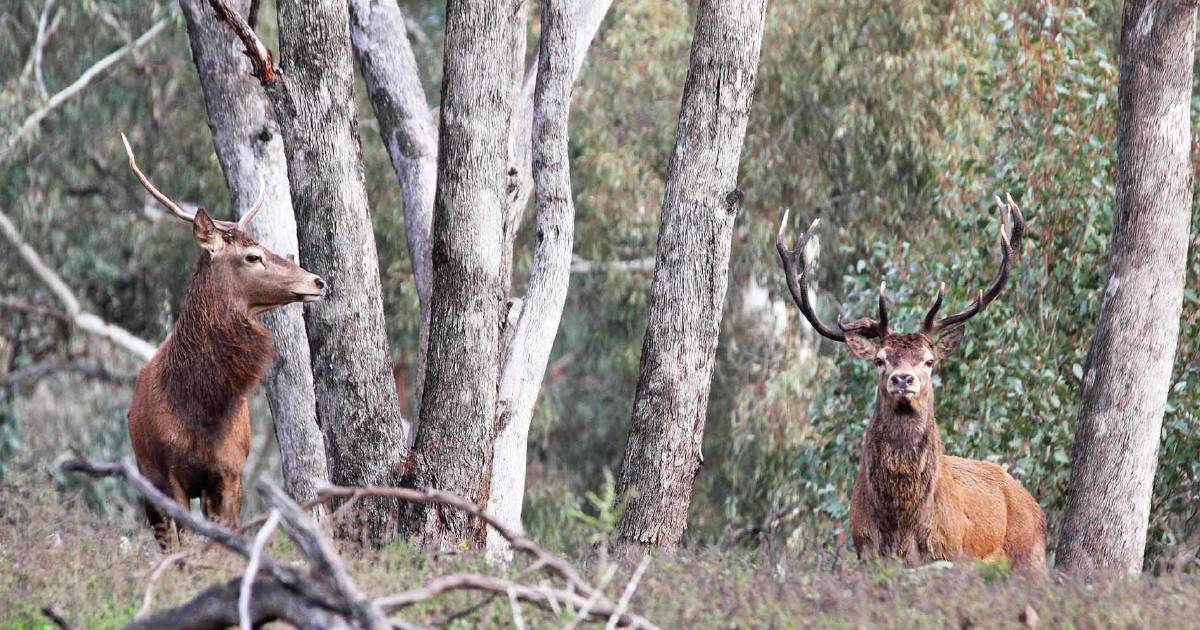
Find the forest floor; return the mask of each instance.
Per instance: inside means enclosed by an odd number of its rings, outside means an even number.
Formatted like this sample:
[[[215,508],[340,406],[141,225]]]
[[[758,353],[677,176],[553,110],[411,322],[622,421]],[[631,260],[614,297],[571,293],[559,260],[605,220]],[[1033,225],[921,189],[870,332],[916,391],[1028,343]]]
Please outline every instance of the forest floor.
[[[630,608],[665,628],[933,628],[1014,628],[1026,623],[1031,610],[1042,628],[1200,628],[1200,574],[1145,576],[1136,579],[1114,576],[1085,583],[1056,580],[1031,581],[996,567],[961,564],[949,568],[908,571],[895,564],[862,564],[846,553],[841,561],[819,568],[804,558],[773,560],[764,552],[735,548],[684,551],[674,557],[654,556],[638,585]],[[164,556],[130,509],[102,512],[86,507],[83,498],[6,482],[0,498],[0,628],[53,628],[41,610],[49,607],[77,628],[118,628],[132,619],[142,606],[151,573]],[[494,570],[480,556],[468,553],[429,558],[400,543],[377,550],[343,547],[343,559],[363,590],[374,597],[413,588],[434,576],[457,571],[517,574],[522,565]],[[210,549],[164,572],[155,584],[150,610],[183,602],[206,587],[238,575],[243,562],[221,549]],[[422,626],[442,627],[446,617],[483,599],[477,593],[455,593],[403,611],[402,620]],[[634,563],[604,563],[594,558],[582,565],[585,576],[616,600],[629,582]],[[507,599],[499,596],[488,605],[447,625],[454,628],[513,626],[513,612]],[[529,628],[570,626],[565,616],[523,605],[520,615]],[[300,560],[287,541],[278,536],[266,551],[278,559]],[[192,536],[186,544],[197,550],[203,542]]]

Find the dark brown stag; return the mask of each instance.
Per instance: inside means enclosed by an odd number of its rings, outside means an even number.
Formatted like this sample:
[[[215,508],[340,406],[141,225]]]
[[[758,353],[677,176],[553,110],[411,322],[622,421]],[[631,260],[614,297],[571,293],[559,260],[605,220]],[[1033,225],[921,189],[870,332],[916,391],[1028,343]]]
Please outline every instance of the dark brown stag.
[[[295,302],[311,302],[320,299],[326,287],[322,279],[250,239],[244,231],[262,204],[263,192],[238,223],[213,220],[202,207],[192,217],[159,191],[139,169],[127,140],[122,135],[131,168],[147,191],[174,215],[192,224],[193,237],[201,251],[173,331],[138,376],[128,421],[131,442],[140,471],[162,492],[187,507],[191,498],[198,498],[205,516],[230,524],[237,522],[242,502],[241,471],[249,452],[250,434],[247,397],[260,382],[275,353],[271,335],[255,318],[269,309]],[[166,547],[179,541],[175,525],[166,515],[147,503],[144,510],[160,544]]]
[[[910,563],[967,558],[1008,561],[1012,566],[1040,573],[1045,572],[1045,518],[1035,499],[1011,476],[997,464],[945,455],[934,415],[933,372],[963,337],[963,323],[983,311],[1001,292],[1010,274],[1014,246],[1018,246],[1025,227],[1019,208],[1009,196],[1006,201],[997,200],[1001,208],[1000,268],[988,288],[978,293],[967,309],[937,320],[945,290],[944,282],[918,333],[898,333],[889,327],[885,286],[881,284],[878,299],[878,319],[864,319],[844,324],[839,315],[835,331],[818,319],[808,290],[806,246],[819,224],[817,219],[792,250],[784,244],[786,212],[776,242],[791,293],[799,310],[821,336],[846,344],[853,356],[873,362],[878,372],[875,411],[864,436],[851,504],[851,534],[859,557],[899,557]]]

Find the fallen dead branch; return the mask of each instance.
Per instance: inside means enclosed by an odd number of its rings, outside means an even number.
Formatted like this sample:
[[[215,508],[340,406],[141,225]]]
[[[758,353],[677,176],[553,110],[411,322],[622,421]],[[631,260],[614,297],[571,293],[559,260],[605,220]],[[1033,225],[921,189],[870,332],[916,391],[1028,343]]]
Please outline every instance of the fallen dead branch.
[[[252,541],[244,533],[250,526],[234,531],[174,503],[142,476],[128,457],[117,464],[78,459],[65,463],[62,468],[99,477],[122,477],[144,498],[188,529],[250,561],[245,575],[209,588],[180,606],[138,617],[129,628],[171,627],[179,630],[240,625],[254,626],[280,619],[300,628],[361,628],[379,630],[409,626],[388,616],[452,591],[476,591],[490,594],[476,608],[504,595],[513,607],[513,623],[525,624],[517,603],[524,603],[560,616],[564,610],[576,611],[577,619],[623,627],[657,630],[657,626],[627,609],[645,564],[640,564],[619,602],[614,603],[603,591],[590,585],[575,567],[527,538],[508,529],[472,503],[460,497],[438,491],[385,487],[328,487],[301,507],[270,481],[261,481],[256,489],[271,505],[271,515],[250,522],[267,524]],[[515,580],[466,572],[436,577],[420,587],[373,600],[362,593],[346,569],[333,544],[308,513],[313,507],[339,499],[356,500],[362,497],[379,497],[458,508],[490,525],[516,549],[534,560]],[[276,522],[295,544],[309,566],[307,574],[272,559],[263,550]],[[543,570],[565,581],[565,586],[523,583],[520,579]],[[154,582],[181,553],[166,557],[155,570],[143,604],[148,607]]]

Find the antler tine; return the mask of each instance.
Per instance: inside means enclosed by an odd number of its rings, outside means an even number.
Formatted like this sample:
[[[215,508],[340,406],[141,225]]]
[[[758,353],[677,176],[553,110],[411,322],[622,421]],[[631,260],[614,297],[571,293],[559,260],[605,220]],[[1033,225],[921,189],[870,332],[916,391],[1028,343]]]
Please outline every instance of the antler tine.
[[[945,293],[945,282],[940,282],[936,299],[924,318],[923,327],[923,333],[927,334],[932,334],[934,330],[936,315],[942,306]]]
[[[789,250],[785,243],[784,237],[791,209],[785,211],[777,235],[776,245],[785,273],[788,288],[797,307],[811,325],[820,335],[837,342],[845,342],[845,335],[829,328],[820,321],[812,305],[807,282],[807,263],[805,257],[805,249],[808,242],[819,227],[820,218],[815,219],[805,233],[801,235],[793,249]]]
[[[194,217],[184,211],[170,199],[156,188],[137,166],[133,151],[123,131],[121,137],[128,157],[129,165],[145,189],[157,200],[173,214],[177,217],[189,222],[194,222]]]
[[[881,280],[878,297],[878,305],[879,319],[878,324],[879,336],[884,337],[889,333],[888,314],[886,304],[886,282]]]
[[[265,199],[266,188],[265,184],[265,180],[261,172],[258,177],[259,189],[257,197],[249,211],[247,211],[237,223],[238,230],[244,230],[254,218],[260,209]]]
[[[980,290],[970,306],[964,310],[937,321],[930,323],[928,315],[926,322],[926,332],[931,335],[968,320],[986,308],[1003,290],[1011,271],[1011,262],[1014,246],[1018,245],[1025,230],[1025,222],[1017,204],[1011,200],[1011,196],[1006,193],[1007,202],[1003,201],[997,196],[996,200],[1001,209],[1000,245],[1001,253],[1001,262],[996,274],[986,290]],[[940,305],[940,297],[935,307]]]

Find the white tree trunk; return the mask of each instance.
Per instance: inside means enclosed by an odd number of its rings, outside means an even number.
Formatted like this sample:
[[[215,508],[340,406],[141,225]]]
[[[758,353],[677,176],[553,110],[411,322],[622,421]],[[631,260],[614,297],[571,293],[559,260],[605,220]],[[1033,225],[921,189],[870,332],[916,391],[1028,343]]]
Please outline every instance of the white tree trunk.
[[[1097,569],[1114,568],[1137,573],[1142,567],[1161,427],[1175,357],[1184,288],[1193,187],[1190,110],[1196,3],[1176,0],[1132,0],[1125,3],[1121,37],[1116,178],[1116,202],[1106,281],[1095,334],[1090,344],[1083,383],[1067,499],[1055,566],[1070,573],[1087,574]]]
[[[405,207],[405,225],[407,245],[420,305],[420,349],[414,365],[413,416],[419,412],[429,331],[429,303],[432,280],[431,235],[437,175],[437,130],[421,83],[416,61],[407,36],[404,18],[395,0],[350,0],[350,33],[355,54],[359,62],[377,120],[381,136],[401,185]],[[409,425],[408,430],[410,445],[416,434]]]
[[[247,229],[252,237],[282,257],[297,258],[298,246],[282,140],[267,98],[252,77],[252,67],[237,39],[230,38],[223,25],[215,20],[206,0],[178,0],[187,22],[189,39],[204,98],[217,155],[233,197],[233,204],[240,216],[257,197],[260,180],[268,188],[260,212]],[[298,501],[311,499],[328,480],[324,440],[317,422],[314,386],[302,306],[295,304],[264,314],[261,318],[273,335],[277,356],[264,382],[279,447],[285,490]],[[235,0],[234,8],[244,14],[249,8],[250,0]]]
[[[495,442],[491,488],[486,510],[507,526],[520,532],[529,427],[567,295],[572,257],[574,211],[568,157],[568,121],[575,49],[574,0],[545,0],[542,5],[542,29],[534,110],[533,171],[537,194],[537,246],[532,274],[513,337],[505,351],[499,392],[498,421],[500,432]],[[489,558],[509,560],[512,552],[507,540],[490,528],[486,539]]]

